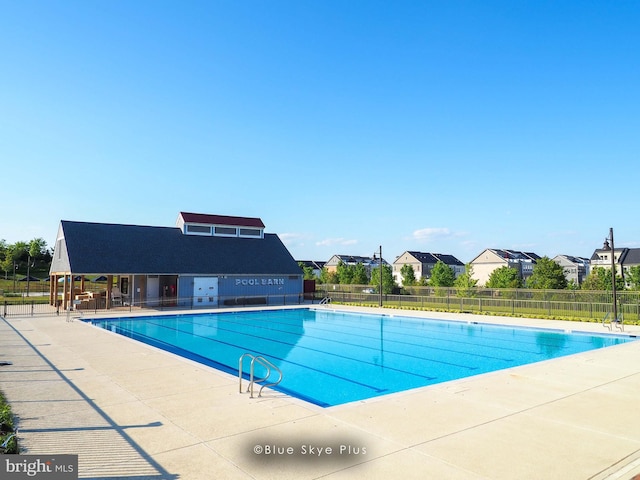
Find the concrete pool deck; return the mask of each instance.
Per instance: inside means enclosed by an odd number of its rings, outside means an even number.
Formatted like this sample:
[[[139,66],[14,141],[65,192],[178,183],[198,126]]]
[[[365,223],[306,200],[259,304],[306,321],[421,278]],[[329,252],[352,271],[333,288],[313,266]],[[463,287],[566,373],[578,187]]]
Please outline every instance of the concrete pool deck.
[[[66,317],[41,316],[0,318],[0,360],[13,363],[0,367],[0,386],[18,419],[20,445],[24,454],[79,454],[79,477],[95,479],[354,479],[472,479],[511,480],[515,478],[629,480],[640,473],[640,416],[637,401],[640,385],[640,341],[325,409],[272,391],[253,399],[238,392],[238,378]],[[385,314],[610,333],[601,324],[393,310],[384,309]],[[625,334],[640,335],[640,326],[626,326]],[[338,308],[378,313],[380,309]]]

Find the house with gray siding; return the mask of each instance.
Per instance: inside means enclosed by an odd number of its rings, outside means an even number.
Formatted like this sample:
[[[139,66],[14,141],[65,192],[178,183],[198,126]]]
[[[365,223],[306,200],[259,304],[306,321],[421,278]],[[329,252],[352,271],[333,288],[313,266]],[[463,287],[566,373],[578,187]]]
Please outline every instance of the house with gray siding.
[[[577,285],[581,285],[590,272],[590,260],[587,258],[568,255],[558,255],[553,258],[553,261],[562,267],[568,283],[573,282]]]

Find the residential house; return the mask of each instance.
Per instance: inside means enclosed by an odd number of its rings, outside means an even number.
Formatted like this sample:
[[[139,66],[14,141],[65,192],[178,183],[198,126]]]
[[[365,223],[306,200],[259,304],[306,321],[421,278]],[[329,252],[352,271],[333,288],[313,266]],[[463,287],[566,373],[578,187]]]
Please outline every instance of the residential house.
[[[324,268],[329,272],[337,272],[337,267],[341,262],[345,264],[354,266],[361,262],[370,271],[370,265],[375,261],[370,257],[353,255],[335,254],[324,264]]]
[[[581,285],[590,272],[590,260],[586,258],[567,255],[558,255],[552,259],[553,261],[562,267],[566,278],[569,283],[573,282],[577,285]]]
[[[516,269],[524,282],[532,275],[534,266],[541,257],[534,253],[511,250],[493,249],[486,249],[470,262],[473,268],[473,278],[477,280],[479,286],[485,285],[493,271],[504,266]]]
[[[441,261],[453,269],[456,277],[465,272],[465,265],[453,255],[448,255],[436,253],[429,253],[414,251],[406,251],[397,257],[393,264],[393,276],[395,281],[398,285],[402,285],[403,281],[401,271],[404,265],[411,265],[414,271],[415,277],[418,281],[422,278],[428,279],[431,275],[431,271],[438,261]]]
[[[355,266],[359,263],[363,264],[370,278],[372,269],[379,268],[381,261],[377,256],[369,257],[353,255],[345,255],[335,254],[324,264],[324,268],[329,272],[337,272],[337,266],[342,262],[347,265]],[[388,263],[383,258],[381,263],[388,266]]]
[[[612,260],[616,267],[616,271],[625,279],[625,284],[627,283],[626,274],[631,267],[640,265],[640,248],[616,248],[613,253],[607,239],[605,241],[603,247],[595,250],[590,259],[590,265],[591,269],[598,267],[611,268]]]

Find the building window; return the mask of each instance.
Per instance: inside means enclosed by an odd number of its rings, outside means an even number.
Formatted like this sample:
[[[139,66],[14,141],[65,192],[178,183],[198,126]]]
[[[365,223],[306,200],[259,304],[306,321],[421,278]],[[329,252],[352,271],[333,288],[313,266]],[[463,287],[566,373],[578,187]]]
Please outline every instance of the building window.
[[[215,227],[214,231],[215,235],[219,235],[236,236],[237,232],[236,228],[230,227]]]
[[[207,226],[195,225],[187,225],[186,229],[188,234],[189,233],[202,234],[210,235],[211,233],[211,227]]]
[[[240,228],[240,236],[244,236],[259,237],[261,236],[261,231],[258,229],[244,228]]]

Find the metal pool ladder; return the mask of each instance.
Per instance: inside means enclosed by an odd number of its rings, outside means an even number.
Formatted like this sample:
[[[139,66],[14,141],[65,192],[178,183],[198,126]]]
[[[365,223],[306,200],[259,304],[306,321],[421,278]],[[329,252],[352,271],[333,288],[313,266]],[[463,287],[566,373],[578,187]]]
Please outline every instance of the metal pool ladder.
[[[602,322],[602,325],[606,327],[611,331],[614,324],[616,328],[622,330],[620,331],[624,331],[624,321],[623,315],[622,311],[618,317],[619,318],[614,319],[613,316],[609,322],[609,325],[606,325],[606,321],[608,317],[609,317],[611,312],[610,312],[605,315]]]
[[[262,390],[266,387],[270,387],[278,385],[282,381],[283,375],[281,370],[271,362],[262,356],[245,353],[239,357],[239,374],[239,392],[243,393],[242,387],[243,367],[244,359],[247,357],[251,359],[249,377],[249,384],[246,391],[250,393],[250,398],[254,398],[254,384],[267,381],[271,375],[272,370],[278,373],[278,378],[275,382],[271,382],[262,384],[258,392],[258,397],[260,397]],[[266,375],[262,378],[256,379],[254,374],[256,362],[266,369]]]

